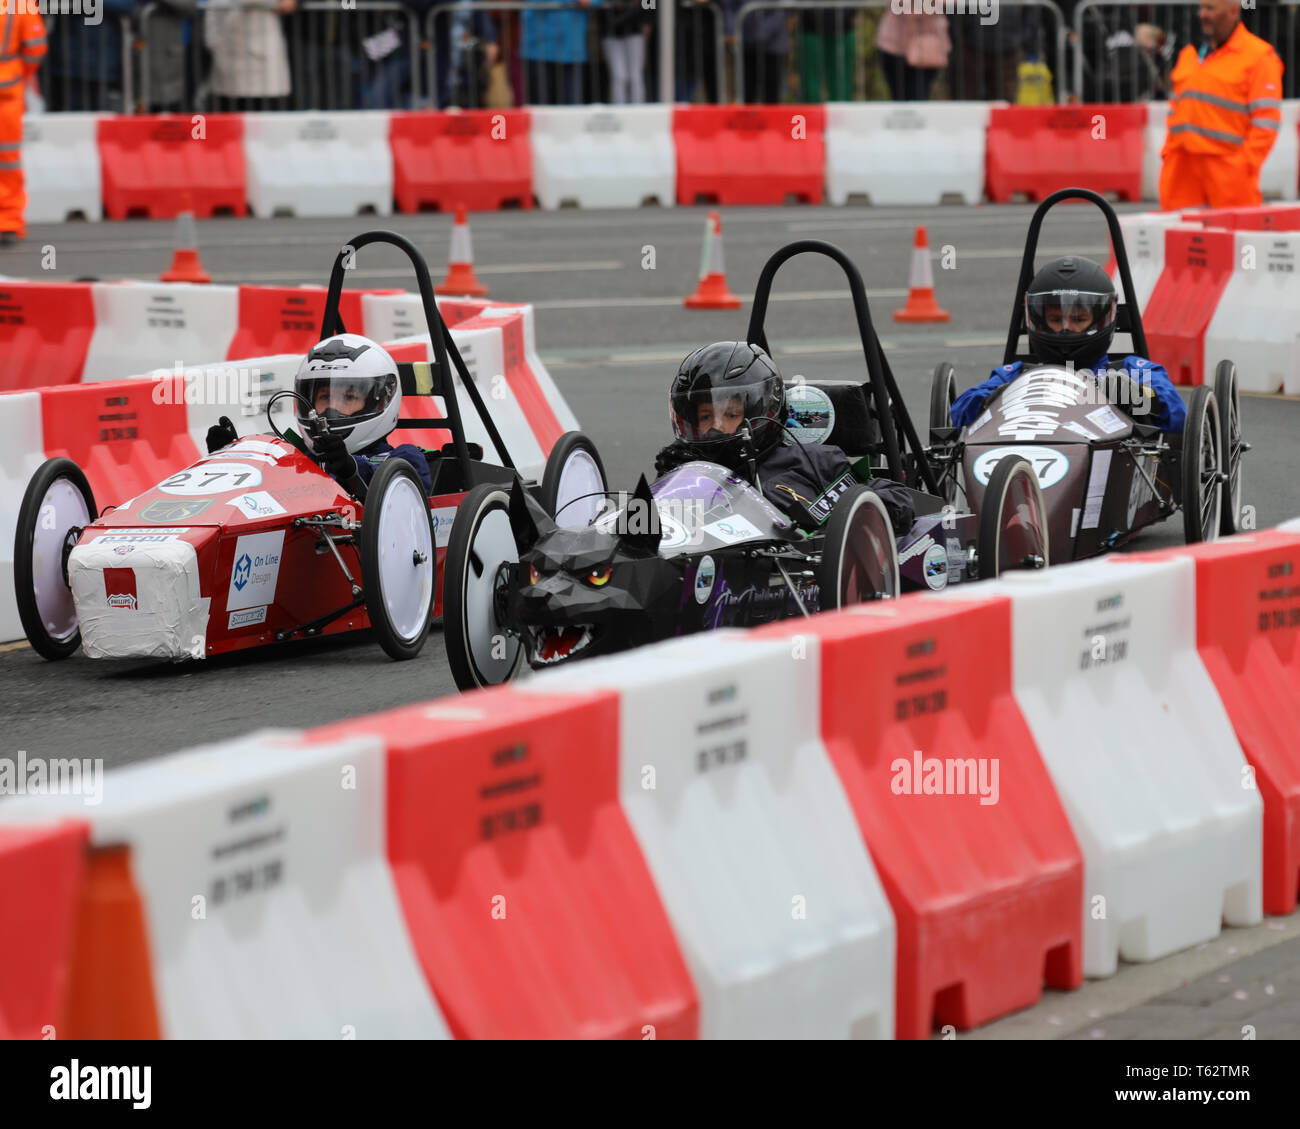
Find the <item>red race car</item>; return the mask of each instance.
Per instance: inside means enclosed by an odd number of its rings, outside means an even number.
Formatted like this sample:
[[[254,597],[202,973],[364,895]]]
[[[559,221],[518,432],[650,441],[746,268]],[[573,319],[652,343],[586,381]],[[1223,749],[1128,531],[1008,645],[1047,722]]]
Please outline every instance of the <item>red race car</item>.
[[[50,459],[28,483],[16,526],[14,580],[21,622],[32,647],[47,659],[66,658],[82,645],[88,657],[197,659],[269,643],[372,627],[383,649],[395,659],[413,658],[422,648],[432,619],[441,609],[442,559],[455,511],[468,491],[484,482],[510,486],[519,476],[436,306],[427,267],[415,246],[398,234],[376,231],[353,238],[335,260],[320,339],[345,332],[338,310],[346,253],[383,241],[403,249],[415,268],[436,360],[397,365],[403,397],[442,397],[446,417],[401,420],[402,431],[436,431],[453,439],[438,449],[424,449],[433,483],[428,493],[410,461],[392,457],[378,465],[367,487],[354,478],[345,489],[320,467],[297,434],[277,428],[272,407],[283,396],[299,399],[297,416],[309,433],[326,426],[296,392],[281,391],[266,405],[270,433],[246,436],[182,469],[133,499],[99,513],[86,476],[70,458]],[[592,443],[576,431],[560,437],[548,457],[542,483],[525,483],[550,514],[583,495],[604,495],[604,470]],[[481,449],[466,441],[452,379],[458,378],[496,448],[499,464],[484,461]]]

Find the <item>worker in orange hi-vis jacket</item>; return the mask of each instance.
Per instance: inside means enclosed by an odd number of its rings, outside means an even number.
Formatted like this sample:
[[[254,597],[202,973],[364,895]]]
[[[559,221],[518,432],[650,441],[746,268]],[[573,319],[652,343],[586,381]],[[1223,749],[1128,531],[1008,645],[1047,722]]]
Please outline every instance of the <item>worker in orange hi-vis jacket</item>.
[[[1199,17],[1206,42],[1199,47],[1184,46],[1172,73],[1173,88],[1160,182],[1160,206],[1168,211],[1199,206],[1226,207],[1261,204],[1259,172],[1280,130],[1283,65],[1271,45],[1249,32],[1240,22],[1239,0],[1200,0]]]
[[[22,156],[23,117],[26,83],[35,73],[47,51],[45,26],[35,3],[19,4],[17,0],[0,0],[0,146],[0,244],[13,244],[26,235],[24,216],[26,203]]]

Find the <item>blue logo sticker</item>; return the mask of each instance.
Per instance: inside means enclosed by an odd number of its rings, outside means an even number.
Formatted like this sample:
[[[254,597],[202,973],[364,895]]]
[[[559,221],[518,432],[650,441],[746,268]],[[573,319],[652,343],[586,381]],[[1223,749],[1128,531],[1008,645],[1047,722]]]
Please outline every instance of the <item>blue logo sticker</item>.
[[[236,590],[241,592],[250,580],[252,561],[246,552],[236,563],[234,571],[233,582]]]

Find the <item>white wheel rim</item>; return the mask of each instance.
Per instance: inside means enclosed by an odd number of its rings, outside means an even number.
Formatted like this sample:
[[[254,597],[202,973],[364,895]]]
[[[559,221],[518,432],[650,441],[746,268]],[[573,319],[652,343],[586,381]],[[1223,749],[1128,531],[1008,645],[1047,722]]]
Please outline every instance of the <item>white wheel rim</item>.
[[[417,486],[403,475],[392,480],[379,514],[378,553],[378,569],[383,607],[394,630],[401,639],[409,642],[419,637],[428,618],[433,589],[436,561],[427,501]]]
[[[483,682],[494,685],[506,681],[517,662],[521,643],[517,637],[507,634],[497,620],[494,607],[494,591],[498,569],[503,562],[517,562],[518,554],[507,511],[502,508],[493,508],[483,516],[472,539],[471,551],[482,562],[482,573],[476,576],[472,562],[466,562],[463,628],[473,664]]]
[[[599,466],[588,451],[578,448],[570,453],[562,468],[556,497],[557,524],[563,527],[582,528],[590,525],[600,511],[604,498],[605,482]]]
[[[78,624],[74,600],[69,587],[64,583],[62,562],[64,541],[69,530],[74,527],[84,527],[90,523],[90,515],[84,497],[79,489],[67,478],[58,478],[47,489],[38,512],[32,545],[33,588],[37,610],[44,628],[55,641],[64,642],[76,632]]]

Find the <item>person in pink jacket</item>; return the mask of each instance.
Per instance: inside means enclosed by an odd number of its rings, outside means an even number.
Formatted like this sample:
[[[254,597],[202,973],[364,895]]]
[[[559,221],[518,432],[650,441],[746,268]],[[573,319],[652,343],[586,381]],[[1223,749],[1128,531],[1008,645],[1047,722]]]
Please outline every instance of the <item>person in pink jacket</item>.
[[[895,101],[928,100],[932,84],[939,73],[947,65],[951,47],[947,18],[944,14],[898,13],[891,7],[884,10],[877,30],[876,45],[891,99]]]

